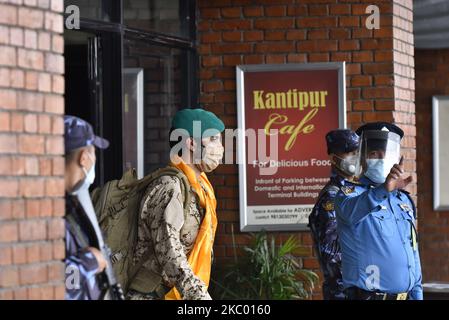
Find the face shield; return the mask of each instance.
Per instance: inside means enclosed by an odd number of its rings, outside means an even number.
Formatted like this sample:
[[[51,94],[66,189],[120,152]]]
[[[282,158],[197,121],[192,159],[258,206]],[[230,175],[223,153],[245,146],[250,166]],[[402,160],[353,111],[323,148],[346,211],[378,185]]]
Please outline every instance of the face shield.
[[[379,184],[384,182],[394,164],[399,163],[400,157],[400,136],[394,132],[379,130],[367,130],[362,132],[359,149],[359,159],[356,166],[356,172],[359,176],[362,174],[374,182]]]

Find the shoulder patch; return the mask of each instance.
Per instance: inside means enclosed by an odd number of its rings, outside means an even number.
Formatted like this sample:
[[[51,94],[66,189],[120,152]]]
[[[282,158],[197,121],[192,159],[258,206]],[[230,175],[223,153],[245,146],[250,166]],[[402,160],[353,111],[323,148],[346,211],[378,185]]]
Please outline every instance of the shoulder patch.
[[[323,203],[322,206],[325,211],[333,211],[334,209],[334,203],[331,201],[327,201]]]

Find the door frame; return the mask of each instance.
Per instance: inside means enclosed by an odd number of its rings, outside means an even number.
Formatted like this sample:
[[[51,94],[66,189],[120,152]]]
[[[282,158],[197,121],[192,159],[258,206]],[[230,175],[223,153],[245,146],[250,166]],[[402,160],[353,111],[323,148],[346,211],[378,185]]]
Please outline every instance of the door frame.
[[[100,102],[96,107],[94,129],[97,134],[109,140],[111,144],[107,150],[97,150],[98,161],[97,178],[96,183],[103,186],[106,181],[120,178],[123,173],[123,149],[122,126],[123,84],[123,76],[124,38],[139,39],[157,45],[183,49],[187,49],[186,60],[183,65],[185,73],[189,75],[184,83],[187,96],[183,97],[187,108],[198,107],[199,80],[197,75],[198,65],[198,59],[196,51],[196,33],[195,20],[196,0],[180,0],[182,13],[190,16],[189,39],[150,31],[131,28],[124,25],[123,12],[123,0],[114,0],[115,7],[111,9],[119,16],[116,16],[118,22],[110,22],[80,18],[80,30],[72,30],[91,33],[101,38],[101,52],[106,54],[101,54],[102,62],[102,93]],[[66,19],[69,14],[65,14]]]

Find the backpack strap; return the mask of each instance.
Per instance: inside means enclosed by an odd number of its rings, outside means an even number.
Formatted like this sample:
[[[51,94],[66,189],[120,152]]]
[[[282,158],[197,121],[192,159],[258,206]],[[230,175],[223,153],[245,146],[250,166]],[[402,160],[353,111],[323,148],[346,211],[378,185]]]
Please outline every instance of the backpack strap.
[[[181,191],[183,196],[184,202],[183,209],[184,207],[184,217],[186,217],[189,211],[190,204],[192,199],[192,187],[186,175],[180,170],[174,167],[173,167],[177,172],[176,176],[181,182]]]
[[[179,169],[170,165],[166,167],[159,169],[155,172],[134,183],[139,186],[136,188],[140,190],[148,187],[148,180],[153,181],[163,176],[167,176],[176,177],[180,180],[181,184],[181,192],[183,196],[184,203],[184,210],[189,207],[191,200],[191,194],[192,188],[190,184],[186,175]]]

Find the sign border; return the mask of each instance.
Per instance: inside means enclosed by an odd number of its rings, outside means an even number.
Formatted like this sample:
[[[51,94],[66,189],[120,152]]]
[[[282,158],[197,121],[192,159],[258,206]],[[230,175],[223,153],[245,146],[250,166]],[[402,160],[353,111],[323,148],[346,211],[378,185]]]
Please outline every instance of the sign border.
[[[144,68],[125,68],[123,71],[123,76],[130,75],[135,77],[136,85],[137,106],[136,119],[137,147],[137,162],[136,167],[138,180],[144,177],[144,110]],[[123,92],[123,100],[122,113],[124,113],[125,101],[125,92]],[[122,141],[126,141],[125,138],[126,133],[123,130],[122,135]],[[122,159],[124,165],[125,163],[125,152],[123,152]],[[124,127],[124,121],[125,117],[122,114],[122,127]],[[123,86],[123,90],[125,90],[125,86]]]
[[[432,111],[433,133],[433,138],[432,136],[433,144],[433,211],[445,211],[449,210],[449,203],[443,203],[441,199],[441,194],[447,190],[442,190],[440,184],[440,164],[444,162],[439,149],[443,149],[441,145],[442,143],[442,139],[440,136],[440,129],[439,114],[443,112],[443,107],[439,104],[442,102],[449,103],[449,96],[437,95],[432,97]]]
[[[284,64],[270,64],[248,65],[236,65],[236,71],[237,93],[237,120],[238,128],[244,133],[246,129],[245,124],[244,78],[245,72],[289,71],[338,70],[339,114],[339,128],[346,128],[346,90],[345,61],[342,62],[318,63]],[[246,146],[244,134],[239,134],[237,138],[237,155],[239,170],[239,196],[240,218],[240,232],[255,232],[264,230],[269,231],[301,231],[308,230],[307,224],[274,224],[248,225],[247,207],[246,164]]]

